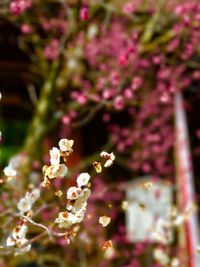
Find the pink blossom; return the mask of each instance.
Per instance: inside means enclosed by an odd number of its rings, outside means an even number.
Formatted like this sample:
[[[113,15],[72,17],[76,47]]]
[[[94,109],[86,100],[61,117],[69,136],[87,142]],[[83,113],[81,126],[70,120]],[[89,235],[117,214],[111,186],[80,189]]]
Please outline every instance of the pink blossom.
[[[32,3],[32,0],[15,0],[11,1],[9,8],[11,13],[14,15],[18,15],[22,12],[23,12],[27,9],[31,7]]]
[[[118,96],[114,99],[114,103],[112,104],[114,104],[114,108],[117,110],[122,110],[124,106],[124,101],[122,96]]]
[[[132,2],[128,2],[130,3],[125,4],[123,8],[123,12],[126,14],[130,14],[135,12],[136,8],[134,3]]]
[[[89,8],[87,7],[82,7],[80,10],[80,11],[79,15],[80,19],[84,21],[84,20],[88,20],[89,18]]]
[[[62,123],[66,125],[68,125],[69,124],[71,120],[69,116],[68,115],[64,115],[61,120],[62,120]]]
[[[27,34],[33,33],[32,32],[32,28],[30,24],[25,23],[25,24],[22,25],[21,28],[22,33]]]
[[[59,43],[58,39],[54,39],[45,47],[44,52],[44,54],[46,58],[53,61],[57,59],[58,58],[60,54],[60,50]]]

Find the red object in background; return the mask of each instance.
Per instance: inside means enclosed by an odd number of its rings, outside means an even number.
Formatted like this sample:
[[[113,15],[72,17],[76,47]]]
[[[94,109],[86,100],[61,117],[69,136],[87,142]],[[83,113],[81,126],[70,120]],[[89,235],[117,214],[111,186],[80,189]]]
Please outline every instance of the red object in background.
[[[187,128],[186,117],[181,93],[177,93],[175,96],[175,134],[176,138],[175,143],[176,161],[177,181],[177,187],[178,201],[179,209],[184,213],[194,205],[195,196],[194,187],[194,183],[192,169],[192,165],[189,146],[188,130]],[[185,247],[184,257],[187,255],[188,267],[200,267],[200,255],[198,255],[196,251],[199,244],[199,230],[197,214],[195,210],[186,220],[184,224],[184,244],[179,244]]]

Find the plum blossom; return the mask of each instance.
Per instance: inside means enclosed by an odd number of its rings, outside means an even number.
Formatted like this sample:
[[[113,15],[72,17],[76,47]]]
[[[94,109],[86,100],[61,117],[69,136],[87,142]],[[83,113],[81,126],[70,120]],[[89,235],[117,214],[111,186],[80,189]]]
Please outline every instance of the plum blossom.
[[[91,190],[87,188],[84,188],[82,192],[82,194],[75,202],[73,206],[72,211],[77,212],[87,207],[87,201],[91,194]]]
[[[45,177],[44,176],[44,181],[43,186],[46,186],[47,184],[47,180],[49,179],[53,179],[57,177],[61,177],[61,178],[65,176],[66,175],[68,170],[66,166],[63,164],[59,164],[54,166],[52,165],[48,167],[49,166],[44,166],[43,170]]]
[[[29,241],[25,238],[28,228],[24,222],[22,222],[22,223],[15,227],[12,232],[10,236],[9,235],[6,241],[6,245],[9,247],[16,247],[18,250],[19,251],[15,254],[20,254],[26,252],[28,252],[31,248],[31,244],[24,245]]]
[[[161,249],[160,248],[156,248],[155,250],[154,248],[154,253],[153,255],[155,260],[163,266],[166,266],[169,262],[169,258],[167,254]]]
[[[88,183],[90,179],[90,175],[87,173],[81,173],[77,178],[77,183],[78,187],[86,186]]]
[[[105,250],[113,246],[112,240],[107,240],[109,241],[105,241],[102,246],[102,249]]]
[[[10,7],[10,13],[14,15],[18,15],[26,10],[31,7],[32,3],[32,0],[12,0],[10,3],[9,9]]]
[[[17,175],[17,171],[13,168],[11,164],[10,164],[4,168],[4,174],[8,177],[15,177]]]
[[[83,191],[79,188],[75,187],[70,187],[67,191],[67,199],[72,200],[74,200],[81,196],[82,192]]]
[[[59,56],[60,55],[59,40],[55,39],[53,39],[44,49],[44,54],[46,58],[52,61],[56,60]]]
[[[106,160],[104,164],[104,167],[110,167],[113,163],[114,159],[115,161],[115,157],[114,153],[110,153],[110,154],[104,151],[100,153],[100,156],[104,159]]]
[[[180,266],[180,262],[177,258],[173,258],[171,261],[171,267],[179,267]]]
[[[23,213],[25,213],[29,211],[31,211],[32,206],[35,202],[40,196],[40,191],[39,189],[36,189],[32,190],[32,192],[28,192],[25,196],[24,198],[21,198],[17,206],[18,210]]]
[[[70,152],[72,151],[72,147],[74,143],[74,140],[62,139],[61,139],[58,144],[60,149],[60,151],[65,152]]]
[[[80,189],[81,193],[76,199],[69,199],[69,201],[72,200],[76,202],[72,203],[69,203],[66,208],[67,208],[68,211],[66,212],[60,212],[58,216],[58,218],[56,218],[55,223],[59,224],[59,227],[62,228],[67,228],[77,223],[79,223],[83,221],[87,205],[87,199],[89,198],[90,194],[90,190],[86,188],[84,190]],[[71,198],[71,194],[68,193],[72,191],[75,192],[73,187],[73,190],[69,189],[67,193],[67,197],[69,194]]]
[[[72,152],[72,149],[71,148],[73,144],[73,140],[61,139],[59,142],[59,147],[63,150],[59,150],[57,147],[53,147],[50,151],[50,161],[51,165],[50,166],[46,166],[46,165],[43,167],[44,179],[42,183],[43,186],[46,187],[50,185],[50,183],[49,179],[53,179],[57,177],[61,177],[62,178],[67,174],[68,170],[67,166],[64,163],[60,164],[60,158],[63,157],[63,160],[66,161],[66,157]]]
[[[56,218],[55,223],[59,224],[59,228],[67,228],[73,225],[73,224],[80,223],[83,219],[84,213],[78,212],[80,213],[75,213],[75,214],[67,212],[60,212],[58,216],[58,218]]]
[[[60,162],[60,152],[58,148],[54,147],[50,150],[50,161],[51,165],[58,165]]]
[[[128,2],[130,3],[126,3],[123,8],[123,12],[126,14],[130,14],[134,12],[136,8],[133,2]]]
[[[89,18],[89,8],[85,6],[86,7],[82,7],[80,10],[79,16],[81,20],[88,20]]]
[[[9,161],[8,166],[5,167],[3,171],[4,171],[5,176],[9,177],[8,178],[8,179],[13,178],[17,176],[20,169],[23,164],[26,164],[27,160],[27,157],[25,155],[21,154],[16,154],[16,155],[12,157]]]
[[[24,213],[31,210],[32,204],[31,200],[29,199],[31,198],[25,198],[27,197],[23,198],[22,198],[18,204],[17,206],[18,210],[19,210],[23,213]]]
[[[111,222],[111,218],[107,216],[103,215],[105,216],[101,216],[99,219],[99,223],[104,227],[105,227]]]
[[[56,218],[55,223],[59,224],[60,229],[61,228],[67,228],[77,223],[79,223],[83,220],[87,205],[87,201],[91,193],[91,190],[87,188],[82,189],[81,187],[83,186],[87,186],[90,176],[88,173],[82,173],[78,176],[77,181],[77,183],[78,187],[72,186],[74,187],[70,187],[67,191],[67,195],[68,203],[66,207],[67,211],[68,212],[60,212],[58,216],[58,218]]]
[[[102,171],[102,167],[100,162],[95,161],[94,163],[93,161],[93,166],[95,169],[97,173],[101,173]]]

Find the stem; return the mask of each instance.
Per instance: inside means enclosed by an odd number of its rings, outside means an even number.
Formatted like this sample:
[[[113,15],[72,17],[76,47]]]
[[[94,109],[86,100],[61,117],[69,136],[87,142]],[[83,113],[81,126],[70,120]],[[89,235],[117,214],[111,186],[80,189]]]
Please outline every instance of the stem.
[[[32,121],[29,127],[27,136],[25,140],[24,146],[24,150],[28,153],[31,158],[38,152],[38,149],[43,136],[44,136],[45,132],[45,122],[47,122],[47,120],[50,114],[51,104],[52,97],[54,92],[55,82],[57,75],[57,74],[59,67],[59,62],[57,61],[52,64],[52,67],[50,71],[49,76],[45,82],[43,87],[41,90],[41,92]]]
[[[152,38],[155,32],[155,29],[157,24],[161,17],[161,13],[162,7],[165,1],[166,0],[159,0],[158,7],[158,8],[155,14],[151,17],[149,21],[146,25],[144,32],[142,36],[142,43],[148,43]]]
[[[52,125],[52,113],[53,107],[52,109],[53,96],[55,92],[55,82],[57,78],[60,68],[64,59],[63,52],[57,61],[53,62],[48,76],[41,90],[40,96],[31,122],[28,131],[25,141],[24,146],[24,151],[28,154],[30,159],[29,164],[33,158],[37,155],[38,151],[42,148],[40,147],[42,139],[49,130],[48,124]],[[82,22],[71,31],[62,36],[61,43],[61,50],[64,50],[66,44],[78,34],[82,30],[88,26],[88,22]],[[91,16],[91,19],[96,16],[98,10],[94,9]],[[56,118],[53,119],[56,120]]]
[[[30,218],[24,215],[20,214],[15,214],[15,216],[20,217],[21,217],[32,224],[39,227],[44,229],[47,233],[49,236],[52,241],[53,239],[52,234],[50,230],[45,225],[38,223],[37,223]]]

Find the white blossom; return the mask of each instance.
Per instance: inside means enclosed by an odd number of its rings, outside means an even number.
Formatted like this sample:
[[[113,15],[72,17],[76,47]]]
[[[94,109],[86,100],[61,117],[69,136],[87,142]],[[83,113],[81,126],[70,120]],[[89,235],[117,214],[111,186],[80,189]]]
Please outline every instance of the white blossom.
[[[183,215],[179,215],[174,219],[173,224],[176,226],[180,226],[185,220],[185,216]]]
[[[15,177],[17,175],[17,171],[13,168],[11,164],[10,164],[4,168],[4,174],[8,177]]]
[[[84,202],[87,201],[91,194],[91,190],[87,188],[84,188],[83,190],[83,194],[80,199]]]
[[[60,161],[60,150],[58,148],[54,147],[50,150],[50,159],[51,165],[59,165]]]
[[[114,159],[115,161],[115,157],[114,153],[107,153],[106,151],[102,151],[100,154],[101,157],[106,160],[104,164],[104,167],[110,167],[113,163]]]
[[[80,197],[82,193],[82,190],[80,188],[76,187],[70,187],[67,191],[67,199],[72,200],[74,200]]]
[[[91,24],[93,25],[89,25],[91,26],[89,27],[87,32],[87,36],[89,40],[93,39],[98,33],[98,26],[95,24]]]
[[[180,266],[180,263],[178,259],[177,258],[173,258],[171,262],[171,267],[176,267]]]
[[[32,208],[32,206],[39,197],[40,195],[40,190],[38,189],[34,189],[30,192],[26,193],[25,197],[20,199],[19,203],[17,205],[18,210],[23,213],[30,211]]]
[[[88,183],[90,179],[90,175],[87,173],[81,173],[77,178],[77,183],[78,187],[86,186]]]
[[[66,176],[66,175],[68,171],[68,169],[65,164],[61,164],[60,163],[59,168],[57,171],[57,176],[61,177],[61,178],[65,176]]]
[[[62,228],[67,228],[73,225],[74,224],[79,223],[83,220],[84,216],[84,214],[77,213],[77,214],[70,213],[66,212],[60,212],[58,216],[58,218],[56,218],[55,223],[59,224],[59,227]]]
[[[104,258],[107,260],[111,260],[115,255],[115,251],[113,247],[111,246],[107,248],[104,252]]]
[[[27,193],[28,198],[29,196],[33,204],[40,196],[40,190],[36,188],[31,191],[33,192]]]
[[[32,202],[31,198],[26,198],[27,197],[20,199],[20,200],[17,206],[18,210],[24,213],[31,210],[32,206]]]
[[[101,173],[102,171],[102,167],[100,162],[95,161],[94,163],[93,161],[93,166],[95,169],[97,173]]]
[[[10,236],[9,235],[6,241],[6,245],[9,246],[18,248],[18,252],[17,250],[16,255],[19,254],[26,252],[28,252],[31,248],[31,244],[24,245],[29,241],[25,238],[28,229],[26,225],[24,223],[21,225],[19,225],[14,228],[13,231]]]
[[[104,227],[105,227],[111,222],[111,218],[107,216],[103,215],[105,216],[101,216],[99,219],[99,223]]]
[[[55,222],[58,223],[60,228],[65,228],[69,227],[74,224],[79,223],[82,221],[83,221],[87,205],[87,200],[89,197],[91,193],[90,189],[86,188],[82,190],[81,188],[74,187],[70,187],[67,192],[67,198],[70,200],[74,200],[76,201],[72,204],[68,204],[66,208],[67,208],[68,212],[60,212],[58,216],[58,218],[56,218]]]
[[[52,179],[58,177],[64,177],[67,173],[68,169],[65,164],[60,164],[56,165],[52,165],[48,167],[46,167],[44,172],[45,176],[46,176],[50,179]]]
[[[154,254],[154,259],[159,263],[164,266],[166,266],[169,262],[169,258],[167,254],[161,249],[160,248],[156,248],[155,250],[154,248],[154,252],[153,256]]]
[[[108,160],[105,162],[104,167],[109,167],[113,164],[113,160],[109,160],[111,159]]]
[[[9,164],[7,165],[13,166],[11,167],[17,171],[24,165],[27,163],[27,158],[28,160],[27,156],[21,153],[17,154],[14,156],[9,160]]]
[[[75,212],[84,211],[82,210],[86,209],[87,203],[87,201],[91,194],[91,190],[87,188],[86,188],[82,190],[82,195],[78,198],[74,204],[72,211]]]
[[[15,246],[16,242],[13,238],[12,236],[8,236],[7,240],[6,241],[6,245],[9,246]]]
[[[59,147],[62,152],[68,152],[72,150],[72,147],[74,143],[74,140],[62,139],[59,141]]]

